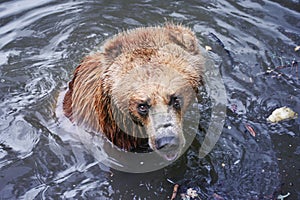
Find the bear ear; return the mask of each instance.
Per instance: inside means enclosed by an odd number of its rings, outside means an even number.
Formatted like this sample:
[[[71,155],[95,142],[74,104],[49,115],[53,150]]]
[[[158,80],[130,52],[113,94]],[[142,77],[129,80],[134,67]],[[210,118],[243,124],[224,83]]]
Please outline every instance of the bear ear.
[[[178,45],[183,48],[187,51],[193,53],[197,53],[198,51],[197,40],[195,36],[189,29],[181,27],[181,26],[176,27],[172,26],[174,27],[170,26],[172,27],[168,27],[169,31],[169,37],[170,41]]]
[[[117,57],[122,53],[122,49],[123,47],[122,42],[120,38],[116,37],[116,38],[112,40],[105,43],[104,50],[104,55],[108,58],[110,59],[108,60],[113,60]]]

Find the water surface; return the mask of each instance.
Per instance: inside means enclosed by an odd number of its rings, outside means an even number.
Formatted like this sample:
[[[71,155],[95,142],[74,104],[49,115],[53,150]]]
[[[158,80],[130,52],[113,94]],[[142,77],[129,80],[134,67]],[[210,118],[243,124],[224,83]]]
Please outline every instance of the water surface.
[[[20,0],[0,2],[0,192],[0,199],[168,199],[172,193],[173,185],[168,179],[180,184],[182,190],[189,187],[196,189],[202,199],[217,199],[217,195],[225,199],[275,199],[280,194],[292,193],[288,199],[300,199],[299,175],[300,133],[299,118],[275,124],[268,123],[266,119],[276,107],[288,106],[300,114],[299,52],[293,49],[300,44],[300,4],[298,0],[278,1],[245,0],[241,1],[217,1],[213,0],[191,1],[105,1],[82,1]],[[133,174],[116,171],[96,161],[80,142],[68,142],[68,134],[63,134],[63,129],[56,112],[58,96],[65,88],[72,75],[73,71],[83,57],[98,48],[105,39],[123,30],[139,27],[163,24],[166,20],[184,24],[196,32],[200,45],[213,47],[209,53],[222,75],[227,94],[227,114],[221,137],[212,152],[201,160],[197,153],[206,130],[201,130],[184,156],[170,166],[160,170],[144,174]],[[257,135],[252,136],[247,127],[251,126]]]

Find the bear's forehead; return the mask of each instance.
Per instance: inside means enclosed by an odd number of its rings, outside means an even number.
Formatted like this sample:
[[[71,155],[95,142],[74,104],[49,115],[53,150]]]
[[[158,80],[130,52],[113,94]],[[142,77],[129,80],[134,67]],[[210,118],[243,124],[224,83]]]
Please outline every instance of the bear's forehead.
[[[162,85],[156,84],[154,85],[149,85],[146,87],[142,87],[136,90],[131,92],[132,95],[128,96],[132,99],[134,99],[146,102],[149,101],[162,101],[166,99],[169,99],[169,97],[176,94],[176,92],[178,93],[180,92],[173,89],[175,88],[166,87]]]
[[[143,94],[159,96],[165,96],[165,93],[169,95],[176,92],[181,89],[187,87],[191,87],[187,79],[173,69],[164,68],[143,66],[133,69],[116,80],[112,84],[112,92],[117,93],[129,95],[140,93]]]
[[[122,82],[134,85],[135,83],[140,84],[150,82],[154,82],[161,83],[166,85],[169,83],[177,81],[180,82],[184,82],[187,77],[187,73],[182,73],[182,68],[184,71],[184,67],[181,67],[180,71],[176,68],[179,64],[172,66],[166,64],[166,63],[153,62],[151,63],[146,63],[116,64],[112,65],[112,69],[111,74],[112,78],[114,77],[118,78],[113,80],[113,84],[118,82],[122,83]]]
[[[115,66],[113,71],[120,73],[126,73],[131,69],[143,66],[157,66],[161,65],[165,67],[166,66],[175,69],[180,69],[189,67],[190,63],[189,58],[192,56],[182,55],[187,53],[178,50],[178,46],[170,52],[170,47],[166,49],[166,47],[162,47],[158,49],[151,47],[147,48],[143,48],[139,47],[139,48],[124,52],[115,59],[113,63]]]

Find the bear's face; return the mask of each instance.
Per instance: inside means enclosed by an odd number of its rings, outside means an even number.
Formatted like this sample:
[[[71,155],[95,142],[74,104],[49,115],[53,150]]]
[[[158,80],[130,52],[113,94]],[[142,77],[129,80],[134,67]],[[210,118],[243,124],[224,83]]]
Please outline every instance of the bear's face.
[[[176,159],[180,154],[185,144],[185,139],[182,127],[184,114],[193,97],[194,92],[188,80],[177,72],[165,66],[157,66],[153,67],[149,66],[135,68],[125,75],[122,80],[115,84],[112,89],[112,97],[114,105],[123,116],[118,118],[123,125],[125,130],[130,131],[126,134],[148,138],[149,147],[159,153],[161,156],[170,161]],[[137,135],[135,129],[142,129],[143,135]],[[128,129],[128,126],[132,126],[133,123],[135,128]],[[134,122],[128,124],[128,120]],[[127,120],[127,124],[123,122]]]
[[[148,138],[148,142],[151,149],[155,150],[167,160],[174,160],[180,153],[185,143],[185,140],[182,129],[182,117],[184,106],[185,100],[183,94],[171,92],[159,86],[154,87],[154,91],[152,85],[142,92],[139,92],[139,95],[133,95],[130,99],[128,107],[129,113],[132,119],[138,124],[139,124],[145,128],[145,131]]]

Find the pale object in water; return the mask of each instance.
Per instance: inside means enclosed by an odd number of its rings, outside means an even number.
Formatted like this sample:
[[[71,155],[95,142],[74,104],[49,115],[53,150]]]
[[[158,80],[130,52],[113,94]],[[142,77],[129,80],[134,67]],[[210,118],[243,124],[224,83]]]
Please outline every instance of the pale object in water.
[[[267,119],[267,121],[271,122],[276,123],[283,120],[289,119],[293,119],[297,117],[299,115],[291,109],[285,106],[280,108],[275,109],[272,113]]]
[[[212,51],[212,47],[208,46],[205,46],[206,51]]]

